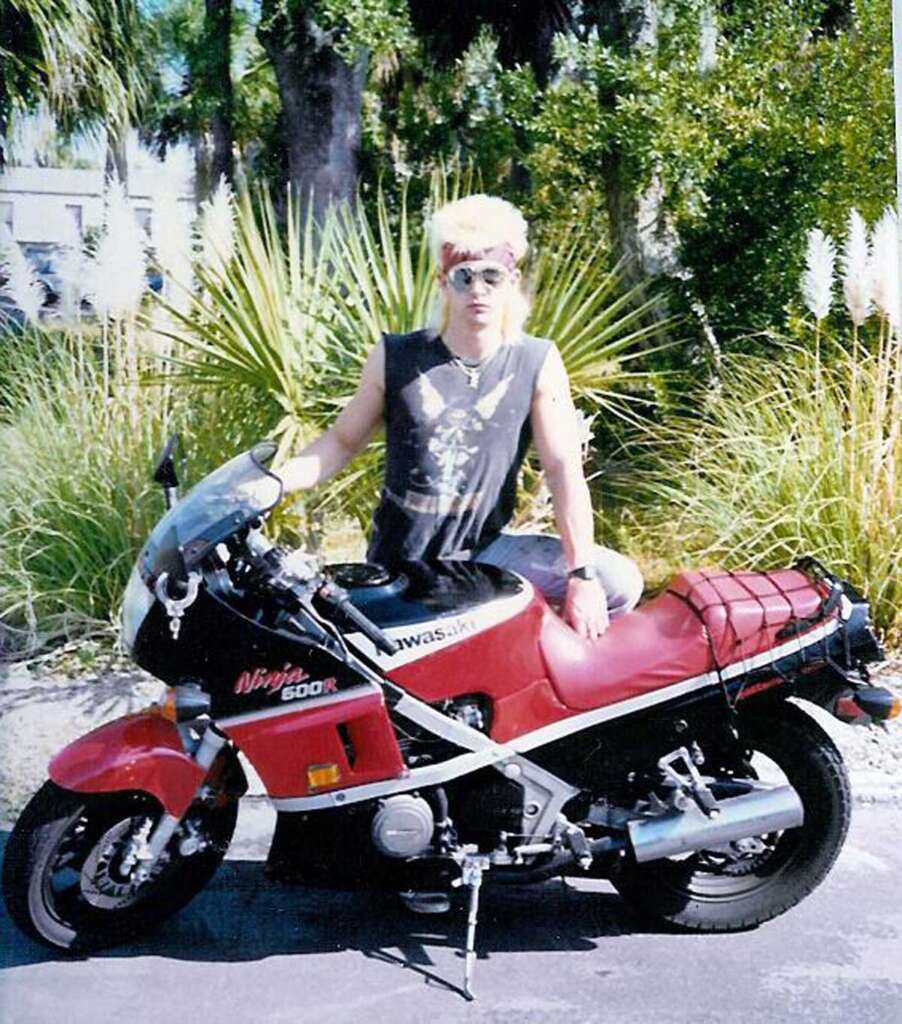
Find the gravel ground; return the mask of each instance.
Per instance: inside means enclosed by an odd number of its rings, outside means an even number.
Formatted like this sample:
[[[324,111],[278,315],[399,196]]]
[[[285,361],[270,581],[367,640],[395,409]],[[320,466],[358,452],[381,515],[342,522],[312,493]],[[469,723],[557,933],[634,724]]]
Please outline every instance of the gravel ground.
[[[8,828],[27,800],[45,779],[48,760],[67,743],[100,724],[146,706],[158,697],[162,684],[150,676],[124,664],[110,665],[86,674],[76,666],[55,663],[51,665],[0,665],[0,828]],[[850,770],[854,795],[860,802],[891,801],[902,804],[902,718],[886,727],[849,727],[821,709],[804,702],[802,706],[825,728],[840,749]],[[873,680],[902,694],[902,655],[880,666]],[[259,783],[250,772],[251,793],[262,793]]]

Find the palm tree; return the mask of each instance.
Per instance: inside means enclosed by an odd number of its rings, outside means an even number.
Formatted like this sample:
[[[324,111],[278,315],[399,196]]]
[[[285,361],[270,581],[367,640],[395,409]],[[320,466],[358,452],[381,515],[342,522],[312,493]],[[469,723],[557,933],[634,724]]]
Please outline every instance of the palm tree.
[[[3,141],[12,111],[33,109],[41,100],[46,102],[63,130],[71,130],[86,122],[105,119],[114,138],[124,138],[125,129],[143,97],[146,78],[138,32],[142,24],[136,0],[0,0],[0,166],[4,161]]]

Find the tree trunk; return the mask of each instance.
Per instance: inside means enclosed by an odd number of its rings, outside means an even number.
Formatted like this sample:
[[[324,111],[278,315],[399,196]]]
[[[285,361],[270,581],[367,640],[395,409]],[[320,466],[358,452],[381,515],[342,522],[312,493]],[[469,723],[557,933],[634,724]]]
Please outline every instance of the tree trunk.
[[[199,209],[202,202],[209,198],[215,186],[215,180],[212,173],[213,159],[213,147],[208,133],[198,129],[193,132],[191,140],[194,158],[194,187],[195,205]]]
[[[310,209],[319,222],[332,201],[354,198],[355,194],[361,133],[362,98],[368,57],[362,52],[352,67],[345,63],[307,16],[300,12],[289,18],[273,0],[265,0],[258,35],[273,65],[277,79],[286,129],[290,182],[305,214]]]
[[[115,176],[128,192],[128,172],[127,143],[130,126],[126,123],[118,126],[111,125],[107,131],[107,141],[105,161],[105,178],[111,178]]]
[[[204,40],[205,44],[205,90],[213,102],[210,122],[213,144],[210,178],[214,189],[223,175],[231,183],[234,177],[232,120],[233,116],[233,93],[230,68],[231,60],[231,42],[232,0],[205,0]]]
[[[627,157],[615,143],[605,154],[602,161],[602,172],[612,249],[617,258],[623,261],[625,277],[632,283],[638,283],[644,276],[642,233],[640,229],[640,198],[638,184],[631,173]],[[658,5],[656,0],[597,0],[588,6],[589,20],[595,24],[604,39],[624,53],[639,53],[657,47]],[[617,97],[615,92],[600,98],[602,108],[613,114]]]

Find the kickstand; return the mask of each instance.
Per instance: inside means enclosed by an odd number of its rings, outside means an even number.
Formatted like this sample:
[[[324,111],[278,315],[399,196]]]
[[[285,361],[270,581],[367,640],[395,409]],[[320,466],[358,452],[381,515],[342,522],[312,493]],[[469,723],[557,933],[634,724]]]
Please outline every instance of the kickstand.
[[[470,891],[466,943],[464,952],[465,962],[463,991],[465,998],[471,1001],[475,998],[472,988],[472,977],[476,959],[475,946],[475,937],[478,918],[479,897],[483,872],[489,868],[490,862],[488,856],[474,854],[467,852],[464,856],[461,866],[461,877],[452,884],[468,886]]]

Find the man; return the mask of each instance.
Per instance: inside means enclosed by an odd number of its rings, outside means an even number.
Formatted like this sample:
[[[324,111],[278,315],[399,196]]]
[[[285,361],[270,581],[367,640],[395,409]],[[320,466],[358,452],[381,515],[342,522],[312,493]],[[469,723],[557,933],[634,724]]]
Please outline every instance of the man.
[[[471,558],[515,571],[531,580],[552,602],[562,603],[565,620],[581,635],[592,640],[605,631],[609,617],[630,611],[641,597],[642,579],[634,563],[616,552],[594,545],[592,509],[583,471],[577,419],[563,362],[552,342],[522,334],[528,310],[517,265],[527,252],[527,226],[519,210],[500,198],[476,195],[452,202],[435,213],[430,224],[430,239],[441,291],[441,310],[435,329],[385,337],[369,353],[357,392],[329,429],[280,470],[287,490],[310,488],[327,480],[361,450],[384,421],[386,432],[385,482],[367,558],[384,563],[425,558]],[[534,441],[550,489],[559,537],[502,533],[514,511],[516,478],[530,438]]]

